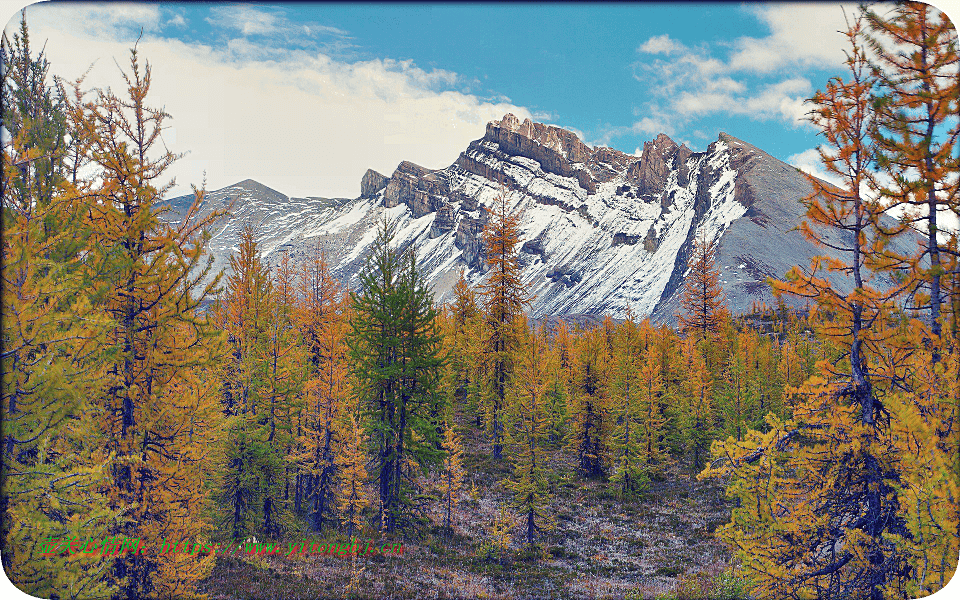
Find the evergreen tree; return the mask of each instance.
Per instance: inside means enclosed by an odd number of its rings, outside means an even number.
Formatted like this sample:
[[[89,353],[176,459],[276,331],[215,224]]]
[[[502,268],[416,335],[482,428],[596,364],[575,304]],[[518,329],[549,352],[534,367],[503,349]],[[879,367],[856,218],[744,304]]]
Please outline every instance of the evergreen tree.
[[[374,248],[360,277],[360,290],[352,294],[354,308],[348,340],[360,404],[369,434],[379,498],[378,513],[381,529],[391,532],[404,525],[412,501],[409,462],[425,469],[438,461],[441,454],[437,448],[437,435],[442,397],[439,393],[439,381],[443,362],[439,356],[440,342],[431,292],[416,267],[413,249],[401,253],[391,245],[394,237],[395,224],[383,221]]]
[[[263,530],[266,536],[277,537],[285,527],[290,515],[289,506],[288,466],[294,439],[294,417],[299,414],[303,400],[302,395],[304,383],[307,373],[308,357],[294,321],[296,299],[293,267],[288,254],[284,252],[273,276],[274,292],[270,300],[266,343],[261,349],[260,360],[266,363],[266,382],[262,414],[257,420],[266,430],[266,442],[277,457],[284,457],[283,494],[281,498],[279,489],[265,497],[263,507]]]
[[[105,252],[93,241],[94,230],[84,218],[87,199],[67,177],[67,102],[48,82],[49,66],[42,52],[33,57],[25,15],[12,42],[4,33],[2,41],[2,123],[10,137],[3,140],[2,157],[2,288],[2,391],[3,435],[0,450],[0,549],[5,573],[19,588],[35,596],[68,598],[115,593],[117,587],[106,581],[102,558],[43,555],[45,541],[107,534],[119,511],[108,507],[102,488],[109,479],[109,455],[98,432],[105,413],[98,399],[105,393],[98,366],[110,357],[105,341],[111,322],[95,299],[91,282],[100,275]]]
[[[276,389],[274,355],[279,352],[277,334],[278,304],[270,270],[261,259],[254,228],[248,224],[241,232],[238,253],[231,255],[226,287],[214,307],[215,320],[228,337],[229,354],[223,359],[222,394],[228,416],[222,459],[218,471],[219,480],[218,501],[221,512],[220,525],[235,541],[263,531],[268,527],[275,533],[274,500],[281,490],[285,477],[282,454],[271,438],[271,432],[276,435],[275,394]]]
[[[620,494],[629,496],[643,490],[649,482],[640,442],[641,428],[644,421],[640,392],[637,388],[638,378],[637,360],[640,342],[636,324],[632,320],[628,320],[617,329],[612,353],[613,365],[611,372],[612,413],[615,423],[611,442],[612,466],[610,481],[619,487]]]
[[[609,362],[604,333],[599,327],[582,332],[575,349],[575,389],[573,393],[573,432],[569,442],[574,448],[581,473],[588,477],[598,477],[604,474],[607,461],[610,426],[609,403],[606,386],[607,378],[606,369]]]
[[[683,385],[683,407],[682,424],[684,447],[689,458],[692,474],[698,473],[704,466],[704,459],[709,456],[710,442],[715,436],[715,423],[716,417],[713,405],[713,382],[702,355],[694,339],[688,339],[682,342],[681,353],[685,375]]]
[[[667,460],[666,447],[666,407],[661,366],[656,355],[648,350],[646,357],[639,363],[636,382],[636,394],[638,398],[638,406],[642,419],[638,433],[638,441],[643,462],[649,471],[662,471]]]

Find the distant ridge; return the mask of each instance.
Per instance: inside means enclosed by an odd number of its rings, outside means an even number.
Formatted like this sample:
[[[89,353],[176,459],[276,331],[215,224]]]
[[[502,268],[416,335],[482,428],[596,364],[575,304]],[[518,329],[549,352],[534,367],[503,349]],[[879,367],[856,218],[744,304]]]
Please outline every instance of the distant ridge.
[[[402,247],[416,245],[419,264],[439,300],[448,300],[461,268],[475,285],[486,276],[485,251],[480,234],[502,183],[509,191],[513,208],[521,216],[519,252],[523,279],[534,298],[531,317],[579,315],[576,320],[586,322],[599,315],[650,317],[656,322],[675,323],[679,297],[695,235],[699,230],[720,238],[719,263],[729,307],[736,314],[746,313],[755,302],[774,303],[766,278],[782,278],[792,265],[807,265],[814,255],[837,253],[813,245],[795,230],[806,212],[800,200],[813,190],[809,181],[799,170],[724,132],[702,152],[695,152],[662,134],[645,143],[639,157],[608,148],[585,146],[573,132],[509,115],[487,124],[484,136],[470,144],[448,168],[433,170],[404,160],[389,177],[369,169],[361,181],[361,195],[355,199],[291,198],[251,179],[208,193],[203,210],[213,210],[236,198],[233,215],[214,231],[210,246],[216,258],[215,268],[225,268],[243,224],[257,226],[261,250],[268,259],[279,250],[300,259],[320,244],[335,275],[354,287],[383,214],[398,220],[396,243]],[[827,274],[839,290],[852,289],[852,283],[841,274]]]

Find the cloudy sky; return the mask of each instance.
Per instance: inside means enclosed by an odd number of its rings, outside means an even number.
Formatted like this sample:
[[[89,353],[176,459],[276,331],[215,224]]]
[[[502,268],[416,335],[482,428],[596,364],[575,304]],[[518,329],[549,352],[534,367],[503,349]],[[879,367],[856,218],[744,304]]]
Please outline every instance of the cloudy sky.
[[[291,196],[355,197],[367,167],[388,175],[404,159],[435,169],[450,165],[471,140],[482,137],[485,123],[507,112],[575,130],[585,142],[633,153],[661,131],[699,151],[725,131],[798,166],[816,170],[817,132],[804,121],[804,100],[842,69],[844,10],[852,14],[856,6],[830,3],[778,4],[443,5],[297,4],[49,3],[27,7],[34,48],[44,44],[55,74],[73,80],[93,65],[84,87],[109,86],[122,90],[119,67],[128,67],[129,49],[142,31],[141,53],[153,66],[152,102],[173,115],[163,139],[171,151],[187,153],[171,171],[182,193],[205,176],[210,190],[250,177]],[[20,14],[12,14],[7,25],[8,36],[16,28]],[[958,0],[937,2],[953,14]]]

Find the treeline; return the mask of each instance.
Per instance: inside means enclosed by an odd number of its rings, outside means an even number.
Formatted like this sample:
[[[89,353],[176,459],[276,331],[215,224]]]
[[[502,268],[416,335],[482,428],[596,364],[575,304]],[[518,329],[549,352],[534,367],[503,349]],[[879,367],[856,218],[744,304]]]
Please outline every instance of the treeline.
[[[531,300],[519,274],[519,217],[501,192],[483,233],[487,275],[472,288],[461,273],[451,304],[438,306],[416,265],[415,248],[397,247],[393,224],[385,220],[355,289],[348,290],[332,274],[319,247],[298,263],[282,253],[267,265],[248,226],[224,276],[209,278],[208,230],[223,214],[201,215],[202,188],[184,219],[163,219],[164,172],[177,157],[159,148],[165,113],[149,106],[150,70],[132,50],[125,96],[50,79],[46,59],[32,56],[26,24],[4,45],[3,122],[10,136],[3,153],[3,560],[16,584],[38,596],[131,598],[191,595],[216,558],[130,553],[114,557],[41,557],[38,544],[46,538],[119,536],[187,541],[300,538],[306,532],[416,536],[433,526],[454,530],[466,480],[463,437],[482,440],[478,451],[503,464],[509,498],[494,534],[507,537],[515,517],[524,542],[536,545],[553,526],[550,509],[559,464],[630,502],[665,477],[720,477],[734,503],[732,521],[720,530],[757,597],[907,597],[937,589],[950,577],[957,559],[958,435],[960,275],[955,234],[937,236],[937,211],[957,211],[956,36],[943,17],[921,4],[904,4],[886,18],[867,12],[871,53],[890,63],[871,69],[859,19],[850,26],[849,78],[836,78],[813,99],[814,120],[834,150],[824,149],[825,166],[847,183],[840,188],[815,181],[803,232],[851,260],[822,259],[773,284],[779,294],[806,298],[811,310],[801,317],[781,305],[741,319],[726,312],[715,259],[716,240],[698,238],[683,294],[680,332],[631,318],[590,327],[539,327],[526,317]],[[890,239],[914,239],[910,219],[925,220],[931,233],[911,256],[893,254]],[[909,70],[885,45],[894,34],[917,47]],[[925,207],[896,224],[883,216],[890,200]],[[824,269],[845,273],[854,283],[851,291],[836,290],[821,274]]]

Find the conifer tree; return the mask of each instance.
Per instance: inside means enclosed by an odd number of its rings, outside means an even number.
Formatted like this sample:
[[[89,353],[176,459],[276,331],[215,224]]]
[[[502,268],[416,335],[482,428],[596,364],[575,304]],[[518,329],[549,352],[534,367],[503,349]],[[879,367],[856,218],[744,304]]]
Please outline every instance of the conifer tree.
[[[270,299],[265,345],[259,348],[260,354],[259,359],[266,364],[266,379],[263,394],[263,408],[257,422],[265,429],[265,441],[277,457],[284,457],[283,498],[278,489],[266,495],[263,502],[263,534],[273,537],[278,536],[285,527],[289,514],[288,506],[289,490],[287,473],[290,453],[293,448],[293,422],[301,407],[303,386],[307,373],[308,357],[294,323],[295,305],[295,285],[293,268],[288,254],[284,252],[272,277],[274,283],[273,294]]]
[[[636,381],[636,392],[638,399],[638,406],[642,419],[638,433],[638,440],[642,459],[648,470],[663,470],[667,458],[665,432],[667,420],[665,414],[666,404],[665,400],[661,366],[656,355],[648,351],[646,356],[640,361]]]
[[[898,443],[900,471],[897,492],[900,498],[905,527],[909,533],[894,537],[899,547],[903,549],[911,576],[897,592],[908,597],[920,597],[941,590],[955,573],[960,549],[960,517],[956,509],[956,498],[960,497],[960,409],[957,374],[960,363],[956,350],[948,353],[935,365],[931,360],[932,348],[920,350],[926,327],[914,327],[906,332],[909,351],[905,360],[906,390],[888,396],[894,438]],[[945,332],[947,347],[954,346],[951,332]]]
[[[684,446],[690,461],[691,473],[696,474],[704,467],[704,459],[709,455],[710,441],[714,438],[716,417],[713,405],[713,382],[704,359],[694,339],[682,340],[681,353],[683,364],[683,369],[686,374],[683,384],[684,404],[682,428],[684,432]]]
[[[727,434],[733,435],[739,442],[750,427],[756,425],[753,420],[757,415],[756,396],[751,376],[750,365],[751,357],[755,347],[745,342],[745,336],[737,335],[731,345],[719,387],[718,394],[724,418],[724,428]]]
[[[944,276],[957,256],[949,252],[946,239],[939,241],[943,228],[943,211],[956,208],[960,200],[956,174],[960,168],[957,147],[960,130],[958,87],[958,42],[956,29],[946,15],[921,2],[905,2],[897,6],[888,16],[869,9],[865,16],[873,36],[867,39],[875,62],[873,72],[878,79],[879,94],[872,106],[877,118],[869,133],[877,146],[879,167],[888,177],[890,184],[872,178],[872,183],[888,204],[907,209],[899,226],[890,230],[877,221],[885,235],[898,235],[915,225],[922,229],[926,239],[915,256],[900,256],[888,251],[881,264],[888,269],[906,269],[914,281],[928,290],[929,296],[919,301],[928,313],[929,330],[937,344],[942,331],[941,311],[944,300]],[[931,360],[939,361],[940,352],[934,352]]]
[[[224,372],[222,393],[229,418],[225,424],[226,433],[219,470],[218,502],[222,514],[218,524],[236,541],[275,527],[273,504],[282,487],[285,477],[282,454],[270,438],[271,430],[276,433],[274,364],[273,355],[279,348],[275,337],[278,315],[276,293],[269,267],[263,263],[256,239],[256,230],[248,224],[241,232],[238,252],[230,257],[230,269],[225,290],[218,298],[214,310],[215,320],[228,337],[229,353],[221,363]]]
[[[350,392],[348,381],[348,348],[346,344],[347,323],[346,306],[348,300],[340,285],[330,272],[319,245],[301,268],[299,293],[301,300],[297,321],[312,364],[312,374],[305,385],[306,403],[300,417],[300,427],[295,458],[300,470],[295,493],[295,504],[299,512],[303,499],[307,500],[309,521],[314,531],[320,531],[331,518],[334,508],[334,482],[337,468],[335,459],[340,442],[336,424],[347,409]]]
[[[205,257],[206,229],[222,212],[198,218],[201,191],[186,216],[177,225],[158,220],[159,202],[173,183],[162,185],[159,181],[176,156],[156,149],[166,112],[146,106],[151,80],[150,64],[142,68],[136,46],[131,52],[130,71],[122,74],[128,87],[124,98],[108,90],[96,90],[97,99],[85,105],[84,129],[75,133],[84,139],[99,170],[89,217],[98,234],[96,242],[108,250],[110,270],[104,280],[110,284],[99,299],[115,323],[107,339],[116,352],[103,365],[106,449],[113,454],[108,506],[124,513],[109,533],[155,541],[175,530],[184,539],[200,541],[209,527],[201,518],[207,501],[204,477],[218,417],[216,409],[217,382],[211,377],[211,367],[220,355],[219,334],[212,329],[199,308],[217,284],[218,277],[203,285],[213,260]],[[129,598],[189,594],[196,580],[212,569],[213,555],[204,558],[126,553],[113,559],[111,578],[119,587],[118,596]]]
[[[833,149],[820,152],[825,167],[845,182],[839,189],[810,178],[815,193],[806,200],[808,220],[801,229],[810,238],[846,254],[847,260],[813,258],[810,270],[792,269],[789,282],[776,284],[777,289],[813,299],[823,322],[821,333],[844,350],[838,358],[819,362],[820,374],[807,380],[799,390],[792,420],[783,421],[773,414],[767,415],[768,432],[747,431],[742,442],[732,439],[714,444],[715,468],[730,475],[727,492],[741,501],[733,511],[731,523],[718,532],[740,558],[762,596],[793,597],[851,597],[880,598],[899,585],[906,574],[904,554],[893,539],[906,533],[897,492],[898,452],[890,432],[889,410],[882,401],[883,388],[877,384],[892,377],[877,378],[870,371],[882,369],[883,341],[888,336],[883,296],[868,286],[870,274],[864,264],[881,239],[872,228],[878,208],[860,195],[873,154],[869,142],[872,79],[860,41],[861,21],[857,18],[849,26],[848,79],[834,78],[813,99],[812,119]],[[852,278],[852,292],[843,293],[817,274],[823,268]],[[848,232],[841,247],[826,237],[830,229]]]
[[[607,379],[606,368],[609,362],[604,333],[599,327],[582,332],[575,349],[575,390],[573,394],[573,431],[570,442],[575,451],[580,471],[586,477],[598,477],[603,475],[608,459],[608,448],[610,428],[609,402],[606,386]]]
[[[636,325],[632,320],[627,320],[617,330],[612,355],[613,363],[611,377],[612,416],[615,422],[611,443],[612,465],[610,481],[619,487],[620,493],[626,497],[644,489],[649,481],[646,471],[640,442],[641,428],[644,421],[640,392],[637,388],[637,359],[640,341]]]
[[[690,270],[684,281],[683,291],[680,301],[682,311],[679,315],[681,330],[694,330],[701,336],[718,331],[722,311],[725,305],[725,295],[720,285],[720,271],[716,264],[716,256],[719,246],[719,239],[708,239],[704,229],[696,236],[692,254],[689,262]]]
[[[520,513],[525,525],[526,544],[533,544],[536,533],[548,527],[550,516],[545,504],[550,498],[549,484],[547,480],[548,469],[544,449],[548,434],[548,416],[545,397],[550,375],[555,368],[551,361],[552,355],[548,351],[545,332],[515,333],[519,341],[513,361],[517,368],[508,391],[506,416],[509,424],[506,437],[508,450],[513,462],[513,472],[508,486],[513,495],[513,505]],[[517,325],[527,330],[525,319]]]
[[[361,288],[352,294],[354,310],[348,342],[358,397],[369,435],[379,500],[378,515],[381,528],[391,533],[408,522],[407,513],[412,504],[410,463],[424,468],[436,463],[441,456],[437,446],[437,418],[441,413],[442,396],[438,390],[443,360],[439,357],[440,341],[432,295],[416,266],[413,249],[401,252],[392,246],[396,224],[383,221],[374,248],[360,277]]]
[[[561,319],[555,328],[551,347],[557,367],[555,375],[551,377],[547,392],[547,404],[550,422],[549,443],[554,447],[562,446],[566,442],[570,432],[570,423],[573,406],[572,395],[573,370],[572,337],[565,322]]]
[[[22,590],[39,597],[74,598],[87,595],[108,596],[117,588],[105,579],[105,565],[99,557],[44,556],[44,541],[106,535],[119,512],[107,506],[102,487],[109,479],[109,456],[98,433],[105,413],[98,399],[105,393],[98,367],[107,356],[106,339],[111,320],[93,299],[89,282],[98,276],[105,254],[93,241],[94,232],[85,218],[84,181],[74,185],[67,176],[67,103],[47,79],[50,67],[42,52],[33,57],[25,15],[12,42],[4,33],[0,50],[2,57],[2,124],[9,136],[2,141],[2,260],[0,266],[2,305],[2,392],[3,436],[0,450],[0,550],[6,575]]]
[[[336,456],[338,482],[337,493],[337,506],[342,520],[347,526],[348,539],[361,529],[363,521],[363,511],[369,504],[365,488],[367,473],[365,466],[365,456],[363,451],[367,437],[351,411],[342,411],[337,423],[338,436],[341,441],[340,451]]]
[[[444,525],[450,532],[452,525],[452,512],[454,507],[459,501],[463,485],[463,480],[465,473],[462,463],[462,444],[452,425],[448,422],[445,426],[442,447],[444,455],[440,473],[440,487],[441,499],[445,512]]]
[[[449,338],[448,344],[450,397],[459,406],[464,406],[469,413],[476,417],[479,426],[481,414],[479,386],[481,378],[477,358],[480,313],[475,292],[466,280],[465,273],[462,269],[459,278],[453,289],[455,302],[450,306],[449,325],[444,338]]]
[[[514,320],[521,316],[530,299],[522,282],[518,254],[516,248],[519,238],[520,216],[509,209],[509,196],[504,188],[495,199],[490,219],[484,229],[482,238],[486,251],[486,260],[490,270],[487,281],[482,289],[487,327],[485,344],[488,355],[491,395],[488,409],[493,440],[493,458],[498,459],[502,456],[504,402],[508,380],[512,373],[512,365],[508,361],[517,341],[512,335]]]

